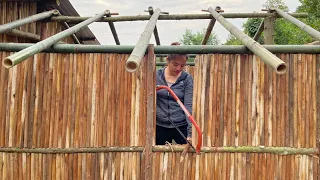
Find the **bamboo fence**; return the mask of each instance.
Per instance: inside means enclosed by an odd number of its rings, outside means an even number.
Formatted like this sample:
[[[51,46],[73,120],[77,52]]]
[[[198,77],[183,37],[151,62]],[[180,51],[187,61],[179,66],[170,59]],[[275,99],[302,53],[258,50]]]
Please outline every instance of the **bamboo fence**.
[[[233,55],[215,54],[213,55],[199,55],[196,59],[196,64],[194,68],[194,102],[193,115],[201,127],[203,132],[203,145],[219,147],[222,146],[261,146],[309,148],[313,147],[317,147],[317,129],[320,125],[317,121],[318,90],[317,77],[317,64],[320,60],[320,56],[313,54],[279,54],[278,57],[285,61],[289,67],[288,73],[281,75],[277,75],[268,67],[254,55]],[[195,136],[192,140],[196,141]]]
[[[186,68],[194,76],[194,117],[203,130],[204,146],[202,155],[191,153],[181,156],[181,148],[176,148],[151,146],[145,142],[154,141],[154,130],[146,134],[148,114],[147,102],[151,103],[149,95],[152,84],[149,84],[155,69],[143,64],[138,73],[127,73],[124,68],[128,54],[107,54],[89,53],[67,54],[41,53],[10,69],[0,68],[0,179],[146,179],[145,173],[150,170],[152,179],[316,179],[319,175],[319,163],[317,141],[319,137],[319,123],[317,123],[317,111],[319,107],[317,91],[320,66],[320,56],[308,54],[283,54],[277,55],[288,64],[288,73],[284,75],[277,75],[253,55],[231,55],[227,54],[203,55],[197,57],[195,66]],[[8,56],[10,52],[1,52],[1,58]],[[149,62],[153,60],[146,56],[142,62]],[[293,148],[278,148],[278,146]],[[196,144],[196,138],[192,143]],[[242,146],[254,146],[249,148]]]

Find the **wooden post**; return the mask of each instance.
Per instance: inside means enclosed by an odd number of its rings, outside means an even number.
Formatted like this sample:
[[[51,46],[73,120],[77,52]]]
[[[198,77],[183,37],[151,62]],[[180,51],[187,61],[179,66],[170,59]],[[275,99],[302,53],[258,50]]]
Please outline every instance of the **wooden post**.
[[[317,55],[316,60],[316,137],[317,135],[316,140],[317,141],[316,144],[318,149],[320,149],[320,55]],[[320,178],[319,173],[320,175],[320,160],[318,157],[317,170],[317,179],[319,180]]]
[[[154,46],[149,44],[148,49],[148,56],[146,64],[147,66],[147,73],[146,77],[147,91],[146,89],[147,97],[147,105],[146,134],[146,138],[144,156],[144,179],[147,180],[152,179],[152,149],[154,136],[154,132],[155,110],[154,112],[155,104],[155,63]]]
[[[266,45],[273,45],[274,43],[274,26],[275,18],[273,16],[269,16],[264,19],[264,41]]]

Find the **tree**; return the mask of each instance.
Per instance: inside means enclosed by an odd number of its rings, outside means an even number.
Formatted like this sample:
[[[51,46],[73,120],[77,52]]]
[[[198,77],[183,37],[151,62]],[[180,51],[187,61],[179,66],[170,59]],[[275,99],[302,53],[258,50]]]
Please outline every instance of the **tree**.
[[[240,40],[237,39],[234,35],[230,34],[229,35],[225,44],[223,45],[243,45]]]
[[[185,45],[201,45],[201,44],[206,32],[206,29],[204,29],[195,33],[193,33],[190,29],[186,29],[184,34],[183,34],[181,39],[180,37],[180,42]],[[207,45],[217,45],[221,42],[220,41],[217,36],[214,32],[212,32],[209,37],[207,43]]]
[[[297,26],[290,22],[284,19],[280,18],[275,20],[274,29],[274,40],[275,44],[304,44],[312,41],[312,38],[305,32],[299,29]],[[250,36],[250,37],[254,37],[262,21],[262,19],[256,18],[250,18],[243,24],[244,30],[244,32]],[[275,7],[287,12],[289,10],[285,3],[281,0],[268,0],[263,6],[264,8]],[[259,43],[263,44],[264,43],[263,32],[262,34],[258,40]],[[306,19],[302,19],[301,21],[305,22],[305,23],[309,24]],[[306,7],[301,8],[306,10]]]

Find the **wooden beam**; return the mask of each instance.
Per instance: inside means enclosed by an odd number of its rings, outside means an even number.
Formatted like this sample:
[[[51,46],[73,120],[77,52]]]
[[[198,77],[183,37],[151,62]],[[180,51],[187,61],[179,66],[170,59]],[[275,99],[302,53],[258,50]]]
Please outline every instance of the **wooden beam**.
[[[211,34],[211,33],[216,21],[216,19],[212,18],[214,19],[211,19],[208,26],[205,34],[204,39],[203,39],[201,44],[204,45],[206,45]]]
[[[120,45],[120,43],[116,30],[113,22],[108,22],[110,29],[114,38],[116,44],[119,45]],[[110,13],[105,16],[107,17],[111,17],[111,14]]]
[[[274,43],[274,26],[275,18],[273,16],[269,16],[264,19],[264,41],[266,45],[273,45]]]
[[[155,61],[154,46],[149,44],[148,49],[147,62],[145,62],[147,67],[147,71],[146,82],[147,87],[146,91],[147,95],[147,105],[146,132],[146,136],[144,156],[144,172],[145,178],[143,179],[152,179],[152,165],[153,155],[152,150],[154,139],[154,132],[155,126],[154,128],[155,120],[154,106],[155,104],[155,86],[156,88],[155,81]]]
[[[262,33],[264,29],[264,19],[263,19],[259,26],[259,27],[256,33],[253,38],[255,41],[259,41],[258,40]]]

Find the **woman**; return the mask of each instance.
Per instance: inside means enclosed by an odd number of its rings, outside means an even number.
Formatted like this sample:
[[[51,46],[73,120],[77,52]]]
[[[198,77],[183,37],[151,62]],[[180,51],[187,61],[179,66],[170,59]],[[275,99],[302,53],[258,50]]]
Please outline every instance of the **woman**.
[[[175,127],[177,126],[187,139],[189,141],[191,141],[192,133],[192,129],[191,122],[185,114],[174,98],[170,95],[168,91],[164,89],[157,91],[156,131],[156,145],[163,145],[167,142],[172,143],[172,138],[178,144],[185,144],[187,143],[183,137],[180,134]],[[192,113],[193,87],[193,79],[191,75],[183,70],[186,64],[188,58],[187,55],[177,54],[170,54],[167,58],[167,67],[157,70],[156,76],[157,80],[157,85],[164,85],[170,87],[185,106],[190,113]],[[176,42],[170,45],[181,45]]]

